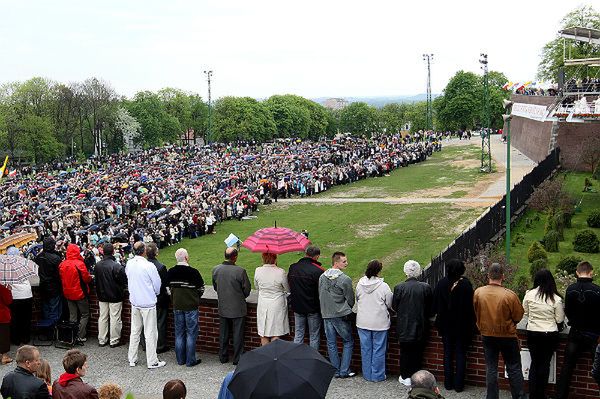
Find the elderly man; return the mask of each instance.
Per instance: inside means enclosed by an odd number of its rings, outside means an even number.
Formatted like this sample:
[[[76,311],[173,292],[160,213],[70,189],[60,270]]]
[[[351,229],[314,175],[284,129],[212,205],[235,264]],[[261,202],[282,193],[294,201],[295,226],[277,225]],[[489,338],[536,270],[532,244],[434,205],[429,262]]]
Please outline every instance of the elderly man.
[[[225,254],[225,261],[213,269],[212,274],[213,287],[217,293],[218,299],[219,324],[220,328],[219,341],[220,347],[219,352],[219,356],[221,363],[228,363],[228,351],[229,331],[232,326],[233,332],[233,345],[234,353],[233,364],[236,366],[243,351],[245,317],[247,313],[246,299],[249,295],[251,290],[251,286],[246,270],[236,264],[238,253],[236,248],[231,247],[226,249]]]
[[[502,353],[509,381],[513,399],[526,397],[524,391],[524,381],[516,325],[523,318],[524,310],[518,297],[515,293],[507,288],[501,287],[504,279],[504,270],[501,264],[493,263],[488,270],[488,285],[479,288],[475,291],[473,301],[477,324],[482,336],[482,340],[486,365],[486,375],[487,399],[495,399],[499,397],[498,376],[498,367],[499,353]]]
[[[40,352],[36,347],[29,345],[24,345],[17,350],[16,357],[17,366],[15,370],[6,374],[3,379],[0,391],[4,399],[12,398],[13,399],[20,399],[24,398],[31,399],[51,399],[46,383],[35,376],[35,372],[40,368]]]
[[[421,275],[421,268],[418,262],[409,259],[404,266],[404,271],[407,277],[406,281],[397,285],[394,289],[392,304],[393,309],[397,314],[397,332],[400,345],[400,382],[407,386],[411,385],[410,375],[421,369],[422,360],[428,331],[428,320],[432,314],[432,289],[428,284],[417,280]]]
[[[428,371],[424,370],[419,370],[410,377],[411,387],[408,398],[411,399],[444,399],[441,395],[434,375]]]
[[[119,263],[115,261],[113,244],[108,243],[103,244],[103,260],[97,263],[95,269],[95,279],[97,295],[99,303],[98,340],[101,347],[108,345],[112,348],[119,346],[120,342],[122,325],[121,315],[122,309],[122,305],[127,285],[127,278],[124,267]],[[109,325],[110,327],[110,342],[109,339]]]
[[[198,325],[198,318],[199,314],[198,309],[201,297],[204,291],[204,282],[199,271],[189,265],[189,256],[187,250],[183,248],[179,248],[174,255],[178,264],[168,271],[168,278],[171,291],[173,305],[175,328],[175,351],[178,364],[192,367],[200,363],[202,359],[197,359],[195,350],[197,337],[199,332]]]
[[[159,361],[156,351],[157,339],[158,339],[156,307],[157,296],[160,292],[161,281],[156,267],[145,258],[146,247],[143,242],[137,241],[133,247],[134,257],[127,262],[126,271],[129,286],[131,309],[131,329],[128,358],[131,367],[136,366],[138,358],[138,348],[142,329],[145,336],[147,364],[148,369],[153,369],[165,366],[166,361]]]

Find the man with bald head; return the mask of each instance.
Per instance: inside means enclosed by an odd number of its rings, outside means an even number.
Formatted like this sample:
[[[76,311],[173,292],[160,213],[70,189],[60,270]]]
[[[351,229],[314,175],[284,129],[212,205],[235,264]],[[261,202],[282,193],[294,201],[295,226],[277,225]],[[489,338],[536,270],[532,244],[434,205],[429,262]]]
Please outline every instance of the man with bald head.
[[[229,330],[232,329],[234,354],[232,363],[236,366],[243,351],[243,345],[244,323],[247,312],[246,299],[249,295],[251,290],[251,285],[246,271],[241,267],[236,265],[238,254],[238,250],[233,247],[228,247],[225,252],[225,261],[213,269],[212,274],[213,287],[217,293],[218,299],[218,308],[220,325],[219,344],[220,342],[219,356],[221,363],[227,363],[229,360],[228,352]]]
[[[147,248],[143,242],[139,241],[133,245],[134,257],[127,262],[126,269],[130,296],[131,310],[131,330],[128,357],[130,366],[135,368],[138,358],[138,348],[142,331],[144,332],[146,346],[147,368],[153,369],[165,366],[166,362],[158,360],[156,349],[158,337],[156,304],[161,285],[161,281],[156,267],[145,258]]]
[[[195,356],[196,341],[199,333],[198,324],[198,318],[199,314],[198,309],[201,297],[204,291],[204,282],[199,271],[189,265],[189,256],[187,250],[183,248],[180,248],[176,251],[175,256],[177,263],[174,267],[168,270],[168,279],[171,292],[173,306],[175,327],[175,351],[178,364],[193,367],[202,361]]]

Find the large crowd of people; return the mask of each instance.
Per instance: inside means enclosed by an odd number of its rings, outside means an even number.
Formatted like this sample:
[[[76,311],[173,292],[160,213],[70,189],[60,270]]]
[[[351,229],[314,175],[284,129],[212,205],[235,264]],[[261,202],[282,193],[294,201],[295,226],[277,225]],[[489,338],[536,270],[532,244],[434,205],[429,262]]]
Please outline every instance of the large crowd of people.
[[[335,140],[312,141],[284,140],[271,143],[214,144],[206,146],[162,147],[124,155],[120,154],[90,159],[82,163],[75,160],[50,164],[34,169],[28,167],[20,170],[15,177],[3,180],[0,195],[0,239],[20,231],[36,232],[39,238],[53,236],[61,248],[74,242],[98,257],[94,247],[104,242],[129,244],[139,240],[156,243],[159,248],[178,242],[184,237],[194,238],[215,232],[215,226],[222,220],[247,217],[257,210],[259,203],[267,204],[280,198],[303,197],[325,191],[334,186],[376,176],[384,176],[394,169],[425,160],[433,152],[441,149],[441,133],[422,132],[411,135],[381,135],[370,139],[342,136]],[[42,246],[36,245],[31,251],[38,251]],[[121,253],[117,247],[117,259]]]
[[[440,397],[421,395],[423,386],[411,386],[421,378],[430,379],[422,370],[432,319],[443,340],[444,388],[461,392],[465,387],[468,349],[476,333],[482,336],[486,370],[487,398],[498,398],[498,359],[502,353],[513,398],[526,398],[517,330],[517,324],[526,316],[527,343],[531,356],[529,375],[529,398],[545,398],[551,359],[558,347],[559,333],[567,320],[570,327],[563,363],[556,388],[556,398],[567,399],[576,360],[587,350],[595,357],[591,374],[600,384],[600,319],[591,316],[600,305],[600,287],[593,283],[593,267],[584,260],[577,265],[577,282],[568,287],[564,298],[558,291],[552,273],[545,268],[537,272],[522,302],[514,292],[503,286],[504,267],[496,262],[488,268],[488,284],[475,290],[466,275],[464,262],[455,259],[447,262],[447,275],[434,288],[420,280],[421,266],[411,259],[403,266],[407,278],[392,289],[380,276],[383,266],[380,260],[369,261],[364,274],[354,289],[351,279],[344,272],[350,261],[342,251],[333,252],[330,269],[320,262],[321,252],[317,246],[309,245],[301,259],[285,270],[277,265],[277,255],[263,253],[263,265],[257,268],[253,286],[258,292],[256,323],[262,346],[289,335],[288,302],[294,316],[293,342],[319,349],[322,327],[325,333],[328,358],[335,371],[334,378],[352,378],[358,373],[350,367],[354,349],[353,331],[356,327],[360,342],[361,374],[366,381],[385,381],[387,344],[393,313],[396,321],[396,335],[400,348],[400,383],[413,388],[410,397]],[[199,304],[205,289],[203,277],[189,263],[189,256],[185,248],[180,248],[175,255],[177,265],[161,275],[165,266],[156,260],[157,244],[139,241],[133,244],[133,256],[124,267],[115,261],[113,244],[103,243],[103,259],[96,267],[95,278],[101,312],[98,321],[98,344],[113,347],[121,345],[121,310],[127,295],[131,306],[131,330],[129,340],[128,360],[131,367],[137,367],[140,342],[145,348],[147,369],[157,369],[167,364],[157,356],[170,349],[166,345],[158,352],[159,330],[166,327],[166,321],[157,316],[162,288],[166,290],[168,311],[171,302],[175,323],[175,352],[178,365],[192,367],[202,363],[196,352],[199,329]],[[43,307],[42,318],[70,319],[77,328],[79,345],[86,342],[89,305],[87,281],[92,280],[77,244],[69,244],[66,259],[52,247],[53,238],[48,237],[37,259],[40,271],[40,293],[43,299],[56,292],[51,287],[60,286],[58,302],[67,302],[68,315],[59,315],[62,308]],[[224,261],[212,270],[212,283],[218,297],[219,361],[237,365],[243,352],[248,298],[252,287],[246,269],[238,264],[238,251],[234,246],[225,250]],[[66,372],[51,384],[50,371],[41,371],[42,379],[34,380],[28,376],[41,368],[38,350],[25,344],[17,352],[17,369],[5,377],[2,386],[2,397],[21,398],[16,393],[22,388],[47,392],[50,387],[55,398],[65,391],[85,391],[86,398],[96,391],[81,381],[87,369],[86,356],[78,350],[68,351],[63,362]],[[9,355],[11,333],[10,324],[17,316],[11,306],[13,286],[0,286],[0,351],[3,365],[11,363]],[[225,382],[220,397],[232,398]],[[28,338],[20,336],[12,341],[27,344]],[[11,248],[11,257],[20,255]],[[430,391],[439,396],[433,384]],[[338,338],[342,343],[342,352],[338,348]],[[229,350],[230,335],[234,350]]]

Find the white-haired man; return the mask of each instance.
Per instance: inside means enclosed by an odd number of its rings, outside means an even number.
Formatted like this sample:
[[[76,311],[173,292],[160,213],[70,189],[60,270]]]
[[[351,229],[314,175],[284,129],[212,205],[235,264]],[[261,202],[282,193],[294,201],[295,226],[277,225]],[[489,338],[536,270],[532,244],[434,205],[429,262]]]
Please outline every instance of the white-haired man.
[[[193,367],[202,361],[195,356],[196,341],[199,333],[198,320],[199,313],[198,308],[200,299],[204,292],[204,282],[199,271],[189,265],[189,256],[186,249],[181,248],[176,251],[175,256],[177,261],[177,265],[168,270],[168,278],[171,291],[173,306],[175,326],[175,351],[178,364]]]
[[[432,313],[432,288],[427,284],[418,280],[422,272],[419,263],[413,260],[408,260],[404,266],[404,271],[407,277],[406,281],[397,285],[394,290],[392,306],[397,315],[397,332],[400,345],[400,382],[407,386],[411,385],[410,378],[414,373],[420,370],[428,331],[428,320]]]

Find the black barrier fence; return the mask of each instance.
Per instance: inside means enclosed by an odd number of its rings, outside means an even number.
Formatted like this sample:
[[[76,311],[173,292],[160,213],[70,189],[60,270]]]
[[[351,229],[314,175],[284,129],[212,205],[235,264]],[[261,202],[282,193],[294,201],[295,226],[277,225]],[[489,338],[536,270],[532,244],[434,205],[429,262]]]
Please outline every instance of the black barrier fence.
[[[458,237],[441,253],[431,260],[430,266],[423,270],[422,280],[429,283],[433,288],[445,275],[445,261],[455,258],[465,260],[473,256],[505,228],[505,207],[506,195],[483,215],[467,230]],[[511,204],[511,219],[520,208],[524,206],[536,187],[549,177],[559,165],[559,149],[556,148],[516,185],[512,188],[510,200]]]

